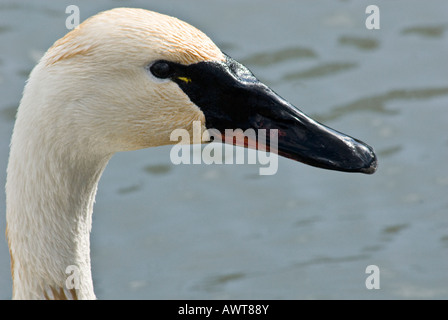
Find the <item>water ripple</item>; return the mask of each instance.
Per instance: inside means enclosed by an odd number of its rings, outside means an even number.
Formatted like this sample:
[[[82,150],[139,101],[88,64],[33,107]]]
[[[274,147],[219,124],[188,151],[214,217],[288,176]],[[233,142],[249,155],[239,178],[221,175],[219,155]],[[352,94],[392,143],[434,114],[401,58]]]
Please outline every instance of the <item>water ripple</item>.
[[[322,256],[313,258],[307,261],[302,262],[294,264],[298,267],[308,266],[313,265],[327,264],[334,263],[342,263],[347,262],[358,261],[366,259],[370,257],[370,255],[368,254],[359,254],[355,255],[351,255],[338,257]]]
[[[292,48],[288,48],[272,52],[266,52],[254,54],[246,58],[241,60],[242,64],[261,66],[267,66],[275,63],[279,63],[290,60],[294,60],[302,58],[316,58],[317,54],[311,49],[302,47],[294,47]]]
[[[164,164],[157,164],[155,165],[149,165],[145,167],[144,166],[144,171],[151,174],[156,175],[160,175],[165,174],[171,171],[172,170],[172,166]]]
[[[340,36],[338,40],[339,44],[346,46],[351,46],[361,50],[372,50],[376,49],[379,45],[379,43],[376,39],[363,37],[349,36]]]
[[[199,289],[203,290],[207,292],[215,292],[220,290],[220,287],[226,285],[227,283],[242,279],[247,275],[241,272],[237,272],[235,273],[231,273],[214,276],[208,277],[202,281],[202,283],[195,285],[195,289]]]
[[[315,117],[320,121],[327,121],[334,120],[340,117],[354,112],[367,111],[384,114],[397,114],[398,110],[387,109],[386,104],[391,101],[398,100],[413,100],[420,99],[422,100],[445,95],[448,95],[448,87],[441,87],[439,88],[407,89],[392,90],[380,95],[372,96],[359,99],[350,103],[334,107],[331,112],[324,115],[316,115]]]
[[[403,29],[401,33],[405,35],[413,34],[416,35],[429,38],[442,37],[446,29],[448,29],[448,26],[444,25],[437,25],[431,26],[427,25],[429,26],[417,26],[409,27],[405,29]]]
[[[358,67],[358,63],[348,62],[332,62],[323,64],[301,71],[289,73],[284,76],[282,80],[286,81],[297,80],[308,78],[312,78],[323,77],[336,74],[345,71]]]

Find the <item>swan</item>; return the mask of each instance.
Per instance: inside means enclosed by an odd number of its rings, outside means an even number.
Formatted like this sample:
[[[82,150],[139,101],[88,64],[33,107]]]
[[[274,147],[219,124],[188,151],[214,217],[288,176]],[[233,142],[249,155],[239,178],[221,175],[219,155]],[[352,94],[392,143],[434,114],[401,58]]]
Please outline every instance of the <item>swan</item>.
[[[93,206],[99,179],[113,153],[171,144],[170,133],[179,128],[192,132],[192,122],[199,121],[202,133],[211,127],[223,133],[226,128],[278,129],[278,147],[272,151],[285,157],[321,168],[349,172],[374,173],[378,164],[373,148],[362,142],[325,126],[313,120],[262,83],[244,66],[224,53],[203,33],[194,27],[176,18],[146,10],[134,8],[117,8],[92,16],[53,44],[32,71],[26,84],[18,110],[11,140],[6,187],[6,232],[9,246],[13,287],[13,299],[96,299],[91,276],[90,239]],[[67,270],[71,265],[76,267],[76,286],[69,286]]]

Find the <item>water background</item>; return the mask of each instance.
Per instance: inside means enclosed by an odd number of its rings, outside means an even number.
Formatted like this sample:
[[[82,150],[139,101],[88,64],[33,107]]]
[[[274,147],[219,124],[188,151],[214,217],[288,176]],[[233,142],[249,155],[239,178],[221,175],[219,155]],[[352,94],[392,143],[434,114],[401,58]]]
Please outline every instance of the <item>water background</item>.
[[[66,5],[79,5],[82,20],[102,10],[122,6],[146,8],[178,17],[206,32],[223,51],[248,66],[256,76],[305,112],[330,126],[367,142],[376,148],[379,158],[379,171],[374,175],[348,174],[318,169],[280,158],[277,175],[260,177],[257,165],[172,165],[169,158],[170,146],[117,154],[112,158],[100,182],[94,213],[91,241],[93,275],[96,295],[101,299],[383,299],[448,299],[448,279],[448,1],[376,0],[380,10],[380,30],[367,30],[365,25],[367,1],[280,1],[258,0],[207,1],[203,0],[113,1],[0,1],[0,186],[5,184],[9,143],[15,114],[27,76],[39,58],[53,42],[65,34]],[[8,247],[4,237],[0,237],[0,299],[10,299],[11,293]],[[373,264],[380,268],[380,290],[366,290],[366,267]],[[0,211],[4,217],[5,195],[0,192]],[[0,218],[0,230],[5,230],[5,217]]]

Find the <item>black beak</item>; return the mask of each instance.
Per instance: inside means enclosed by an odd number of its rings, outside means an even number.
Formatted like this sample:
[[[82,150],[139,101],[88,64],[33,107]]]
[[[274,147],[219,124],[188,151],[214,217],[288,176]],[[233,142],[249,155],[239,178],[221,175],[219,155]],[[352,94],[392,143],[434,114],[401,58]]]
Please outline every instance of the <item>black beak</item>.
[[[228,56],[226,62],[202,62],[186,66],[179,65],[173,66],[176,70],[172,78],[190,98],[205,114],[207,128],[215,128],[224,134],[225,129],[254,129],[256,133],[261,129],[266,129],[266,149],[282,156],[314,166],[327,169],[348,172],[374,173],[377,167],[377,159],[372,147],[360,141],[323,125],[312,119],[278,95],[265,85],[256,79],[252,73],[244,66]],[[272,147],[270,137],[276,132],[278,140],[277,146]],[[246,141],[244,145],[250,147],[252,143]],[[254,145],[255,149],[260,147],[259,143]]]
[[[251,128],[262,129],[277,129],[278,141],[277,150],[271,150],[282,156],[321,168],[349,172],[359,172],[371,174],[375,172],[377,167],[377,158],[372,148],[365,143],[323,125],[312,119],[276,94],[266,86],[260,84],[251,90],[262,91],[263,99],[259,100],[259,111],[250,118]],[[271,145],[271,141],[267,140],[267,146]],[[267,139],[271,136],[267,134]]]

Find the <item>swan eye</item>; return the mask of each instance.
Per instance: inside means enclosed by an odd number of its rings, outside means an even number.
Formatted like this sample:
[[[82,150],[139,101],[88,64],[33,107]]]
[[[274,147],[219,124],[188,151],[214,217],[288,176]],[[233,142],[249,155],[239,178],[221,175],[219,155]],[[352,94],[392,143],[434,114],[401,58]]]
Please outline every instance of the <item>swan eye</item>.
[[[156,61],[149,68],[151,73],[156,77],[161,79],[165,79],[169,78],[173,75],[174,71],[171,65],[166,61]]]

